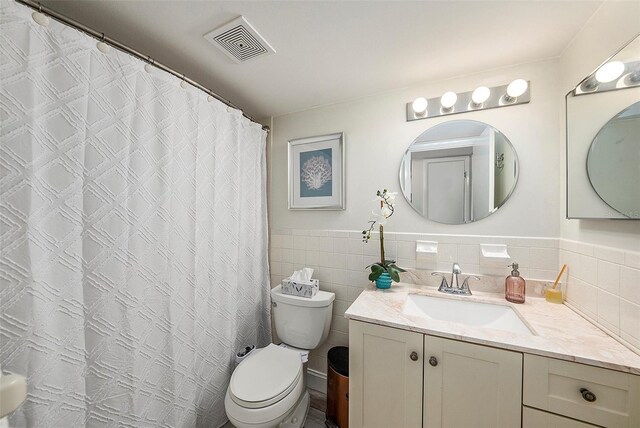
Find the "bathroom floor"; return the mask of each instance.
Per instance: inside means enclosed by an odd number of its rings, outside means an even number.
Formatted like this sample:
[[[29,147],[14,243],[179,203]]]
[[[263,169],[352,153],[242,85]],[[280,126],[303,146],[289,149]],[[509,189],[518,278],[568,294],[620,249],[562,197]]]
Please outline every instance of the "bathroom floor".
[[[318,391],[310,389],[309,390],[311,401],[310,408],[304,428],[324,428],[326,427],[325,423],[326,395]],[[229,421],[221,428],[235,428]]]

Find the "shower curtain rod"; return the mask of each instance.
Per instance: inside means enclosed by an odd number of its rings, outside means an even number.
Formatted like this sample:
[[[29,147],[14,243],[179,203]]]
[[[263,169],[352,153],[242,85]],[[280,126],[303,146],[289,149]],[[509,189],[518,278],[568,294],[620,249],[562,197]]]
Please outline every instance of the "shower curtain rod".
[[[81,23],[42,5],[38,2],[31,0],[14,0],[17,2],[53,18],[86,34],[100,41],[108,44],[118,49],[173,75],[206,93],[231,108],[241,111],[242,115],[249,120],[262,126],[262,129],[268,132],[271,131],[269,127],[260,123],[230,101],[219,95],[195,81],[167,66],[154,60],[149,56],[144,55],[136,50],[128,46],[108,37],[103,33],[97,31]]]

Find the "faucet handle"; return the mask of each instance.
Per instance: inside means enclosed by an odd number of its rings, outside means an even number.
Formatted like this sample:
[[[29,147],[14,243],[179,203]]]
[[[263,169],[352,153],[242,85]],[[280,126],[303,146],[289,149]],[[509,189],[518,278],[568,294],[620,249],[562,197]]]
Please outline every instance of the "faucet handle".
[[[479,281],[480,279],[481,278],[475,275],[468,275],[464,280],[461,287],[461,290],[468,292],[469,296],[470,295],[472,294],[468,284],[468,280],[471,278]]]
[[[442,292],[445,289],[449,288],[445,275],[441,273],[437,272],[433,272],[432,271],[431,276],[439,276],[442,278],[438,291]]]

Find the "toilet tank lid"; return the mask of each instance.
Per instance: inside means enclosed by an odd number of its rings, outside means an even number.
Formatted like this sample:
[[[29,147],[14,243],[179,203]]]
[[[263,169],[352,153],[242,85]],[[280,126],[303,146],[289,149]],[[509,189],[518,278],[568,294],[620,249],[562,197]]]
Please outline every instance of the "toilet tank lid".
[[[280,284],[271,290],[271,297],[273,301],[300,307],[326,307],[330,305],[335,298],[335,294],[330,292],[322,291],[318,291],[314,297],[310,298],[290,295],[282,293]]]

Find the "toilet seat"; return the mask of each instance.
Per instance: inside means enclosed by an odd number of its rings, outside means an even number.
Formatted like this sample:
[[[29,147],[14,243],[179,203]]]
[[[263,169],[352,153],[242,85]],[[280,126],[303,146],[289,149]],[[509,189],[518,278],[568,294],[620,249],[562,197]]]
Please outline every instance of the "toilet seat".
[[[303,370],[299,352],[284,348],[276,345],[271,344],[266,347],[256,351],[256,353],[242,362],[233,372],[229,386],[229,396],[238,406],[248,409],[259,409],[275,404],[290,394],[300,382]]]

